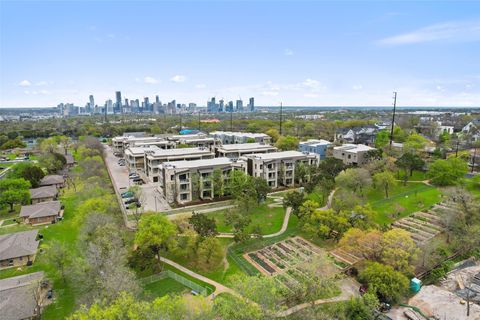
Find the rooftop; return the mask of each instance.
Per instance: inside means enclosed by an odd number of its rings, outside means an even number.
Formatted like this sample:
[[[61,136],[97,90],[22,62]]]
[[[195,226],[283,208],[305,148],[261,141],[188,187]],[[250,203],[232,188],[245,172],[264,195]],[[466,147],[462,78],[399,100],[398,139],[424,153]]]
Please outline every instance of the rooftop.
[[[36,272],[0,280],[0,314],[2,315],[2,319],[6,320],[29,319],[35,316],[35,309],[36,305],[35,298],[33,294],[33,286],[44,278],[44,273],[43,272]]]
[[[356,153],[357,152],[368,151],[376,149],[374,148],[366,145],[360,144],[344,144],[344,145],[336,147],[334,147],[334,150],[340,150],[348,152]]]
[[[251,138],[262,137],[270,137],[266,134],[262,133],[257,133],[239,132],[221,131],[214,131],[209,134],[211,135],[229,135],[234,136]]]
[[[147,156],[149,159],[157,157],[183,156],[184,155],[205,154],[209,154],[211,153],[209,149],[203,148],[178,148],[176,149],[157,149],[150,152]]]
[[[0,236],[0,260],[4,260],[31,255],[35,254],[39,244],[39,242],[36,238],[39,230],[31,230],[27,231],[7,234]]]
[[[31,205],[23,206],[22,205],[19,217],[33,218],[46,217],[51,216],[58,215],[61,209],[61,203],[58,201],[46,201],[48,202],[43,202]]]
[[[247,150],[257,150],[272,149],[276,150],[277,148],[268,144],[256,143],[244,143],[242,144],[231,144],[219,146],[219,150],[229,151],[233,151],[240,150],[240,151]]]
[[[58,192],[56,187],[52,185],[48,186],[44,186],[37,188],[30,189],[30,198],[33,199],[45,198],[54,197],[56,196]]]
[[[320,139],[309,139],[309,140],[301,142],[299,143],[302,145],[316,146],[323,145],[328,145],[332,144],[331,142],[326,140]]]
[[[303,158],[308,156],[312,156],[317,157],[317,155],[313,153],[294,151],[283,151],[279,152],[275,152],[263,154],[261,154],[245,155],[248,157],[252,157],[259,158],[263,160],[285,159],[286,158]]]
[[[40,184],[42,186],[46,186],[51,185],[60,184],[64,183],[64,177],[60,175],[48,175],[41,179]]]
[[[221,158],[206,159],[200,160],[184,161],[178,161],[166,162],[160,165],[162,167],[168,168],[185,169],[195,168],[210,167],[215,166],[228,165],[236,163],[241,164],[246,162],[242,160],[235,161],[225,157],[219,157]]]

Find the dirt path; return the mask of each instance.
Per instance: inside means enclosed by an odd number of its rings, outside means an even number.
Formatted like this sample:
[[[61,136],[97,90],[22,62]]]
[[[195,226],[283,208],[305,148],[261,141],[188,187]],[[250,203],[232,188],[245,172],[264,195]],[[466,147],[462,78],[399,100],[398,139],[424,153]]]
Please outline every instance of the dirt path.
[[[331,206],[333,199],[335,193],[337,189],[335,187],[335,189],[331,191],[327,199],[327,202],[325,206],[318,209],[321,210],[327,210],[331,208]]]

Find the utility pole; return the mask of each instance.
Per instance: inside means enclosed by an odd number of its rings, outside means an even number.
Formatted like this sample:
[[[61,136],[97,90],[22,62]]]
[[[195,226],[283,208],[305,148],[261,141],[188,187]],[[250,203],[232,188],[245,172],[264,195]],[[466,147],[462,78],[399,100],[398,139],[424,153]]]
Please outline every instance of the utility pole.
[[[474,148],[474,153],[472,159],[472,164],[471,173],[473,173],[474,172],[475,164],[477,150],[477,146],[475,143]]]
[[[280,137],[282,134],[282,122],[283,118],[282,120],[283,114],[283,105],[281,101],[280,106],[280,114],[279,129]]]
[[[391,127],[390,138],[390,142],[389,147],[390,145],[390,151],[392,148],[393,138],[394,130],[395,116],[396,112],[396,108],[397,92],[394,92],[393,113]]]

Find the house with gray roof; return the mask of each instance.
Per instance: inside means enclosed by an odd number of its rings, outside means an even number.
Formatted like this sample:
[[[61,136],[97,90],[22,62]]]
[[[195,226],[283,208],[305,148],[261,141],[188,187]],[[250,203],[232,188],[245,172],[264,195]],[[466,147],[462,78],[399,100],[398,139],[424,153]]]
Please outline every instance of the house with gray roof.
[[[58,190],[55,186],[51,185],[53,186],[45,186],[37,188],[34,188],[29,190],[30,194],[31,204],[34,204],[49,201],[53,201],[57,198],[58,194]]]
[[[34,261],[39,242],[37,239],[38,230],[27,231],[7,234],[0,236],[0,269],[29,265]]]
[[[39,184],[41,186],[55,186],[58,188],[63,188],[64,186],[64,177],[61,175],[46,175],[46,176],[42,178]]]
[[[19,217],[24,221],[24,223],[32,225],[47,224],[53,223],[57,221],[59,217],[63,214],[62,209],[61,203],[58,201],[48,201],[31,205],[23,206],[21,208]]]
[[[75,159],[74,159],[73,155],[69,154],[68,154],[64,155],[64,156],[66,160],[66,165],[68,168],[72,167],[75,163]]]
[[[49,285],[44,279],[44,272],[41,271],[4,279],[0,280],[0,316],[2,320],[36,319],[40,314],[42,308],[50,302],[47,298],[47,294]]]

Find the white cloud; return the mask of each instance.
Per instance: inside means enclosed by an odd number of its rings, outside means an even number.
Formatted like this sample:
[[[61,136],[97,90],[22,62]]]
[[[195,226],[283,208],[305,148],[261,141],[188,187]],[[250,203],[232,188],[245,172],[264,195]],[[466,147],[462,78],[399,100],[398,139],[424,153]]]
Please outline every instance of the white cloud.
[[[39,82],[38,82],[34,85],[39,86],[46,86],[49,84],[45,81],[41,81]]]
[[[363,86],[359,84],[356,84],[352,86],[352,89],[356,91],[363,89]]]
[[[293,50],[287,48],[287,49],[284,50],[284,55],[288,56],[292,56],[294,54]]]
[[[49,95],[50,93],[49,91],[45,90],[37,90],[39,91],[35,90],[33,91],[25,90],[24,93],[28,95]]]
[[[173,76],[170,80],[173,82],[179,83],[184,82],[186,81],[186,77],[182,75],[177,75]]]
[[[31,82],[27,80],[23,80],[19,82],[18,85],[24,87],[31,86]]]
[[[198,84],[194,86],[196,87],[194,88],[199,89],[203,89],[207,87],[205,84]]]
[[[302,89],[308,89],[312,92],[317,92],[323,90],[327,89],[326,88],[320,81],[309,78],[307,78],[307,79],[297,85],[297,87],[301,88]]]
[[[148,76],[147,76],[145,77],[144,78],[144,83],[149,84],[154,84],[158,83],[158,80],[152,77]]]
[[[480,41],[480,21],[466,21],[462,22],[449,22],[441,24],[436,24],[421,28],[414,31],[385,38],[380,40],[379,43],[385,45],[400,45],[443,41],[458,42],[469,42]]]
[[[309,98],[318,98],[319,96],[318,94],[312,93],[308,93],[304,94],[304,97]]]

